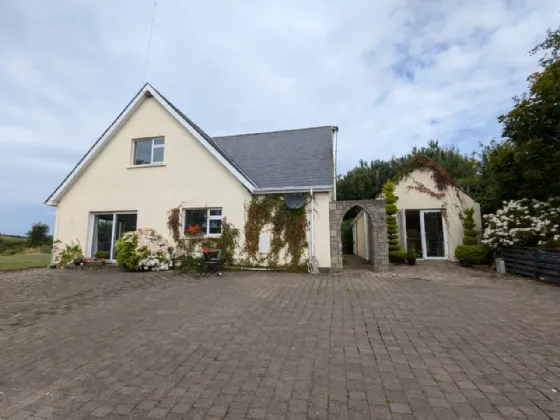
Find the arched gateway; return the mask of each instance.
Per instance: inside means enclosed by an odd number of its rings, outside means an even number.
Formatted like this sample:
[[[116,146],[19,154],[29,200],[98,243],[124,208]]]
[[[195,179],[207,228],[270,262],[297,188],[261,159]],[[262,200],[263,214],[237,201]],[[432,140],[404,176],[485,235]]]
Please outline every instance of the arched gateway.
[[[373,272],[385,272],[389,270],[388,247],[388,239],[386,221],[385,200],[354,200],[352,201],[330,201],[330,222],[331,268],[332,271],[341,271],[343,267],[341,225],[344,216],[349,209],[356,206],[361,208],[369,216],[369,243],[371,244],[369,248],[369,260],[372,265]]]

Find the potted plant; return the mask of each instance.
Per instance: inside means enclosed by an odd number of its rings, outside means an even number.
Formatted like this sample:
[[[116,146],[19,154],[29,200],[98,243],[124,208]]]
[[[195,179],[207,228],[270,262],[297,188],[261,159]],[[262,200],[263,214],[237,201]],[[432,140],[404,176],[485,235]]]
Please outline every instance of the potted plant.
[[[410,265],[415,265],[416,263],[416,259],[418,256],[418,254],[414,246],[415,245],[410,245],[409,244],[408,249],[406,256],[407,264]]]

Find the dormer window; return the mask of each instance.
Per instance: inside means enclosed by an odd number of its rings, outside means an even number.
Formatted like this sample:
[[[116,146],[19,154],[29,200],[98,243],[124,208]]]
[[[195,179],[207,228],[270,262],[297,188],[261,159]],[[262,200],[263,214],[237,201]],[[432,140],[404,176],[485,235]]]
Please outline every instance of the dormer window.
[[[133,165],[141,165],[160,164],[164,162],[164,149],[165,141],[163,137],[159,137],[155,138],[150,138],[134,140],[134,156]]]

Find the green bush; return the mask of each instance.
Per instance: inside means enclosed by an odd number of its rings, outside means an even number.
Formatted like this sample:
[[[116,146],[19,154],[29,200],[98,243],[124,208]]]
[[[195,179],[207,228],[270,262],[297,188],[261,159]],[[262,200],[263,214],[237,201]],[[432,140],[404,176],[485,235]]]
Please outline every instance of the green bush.
[[[479,264],[483,263],[487,261],[488,253],[488,249],[481,245],[459,245],[456,249],[455,253],[455,257],[461,260],[466,260],[470,262],[470,263]]]
[[[395,215],[398,211],[396,204],[397,200],[396,196],[394,194],[395,186],[396,185],[389,180],[383,185],[382,190],[384,195],[386,214],[387,216],[386,220],[389,243],[389,257],[390,261],[400,261],[404,260],[406,254],[401,249],[398,233],[398,226],[397,219]]]
[[[418,251],[417,253],[414,243],[409,243],[408,245],[408,249],[406,255],[407,258],[410,259],[415,259],[419,257]]]
[[[71,262],[76,259],[83,258],[82,250],[79,242],[75,243],[73,241],[69,244],[63,245],[63,250],[57,250],[57,258],[56,262],[59,268],[63,269]],[[54,245],[58,248],[60,241]]]
[[[0,255],[14,255],[23,252],[27,245],[27,239],[23,237],[8,236],[0,235]]]
[[[482,263],[486,258],[487,254],[487,250],[485,247],[478,245],[478,232],[475,227],[474,214],[474,208],[465,209],[463,213],[463,232],[464,234],[462,244],[457,247],[455,251],[455,258],[462,260],[467,260],[472,263]]]
[[[140,262],[149,257],[151,253],[147,247],[138,247],[138,237],[135,235],[124,234],[122,238],[116,242],[115,249],[115,257],[119,266],[129,270],[136,271],[140,270]]]
[[[406,253],[403,249],[398,251],[390,251],[389,254],[389,259],[391,262],[398,263],[404,262],[406,259]]]
[[[206,271],[206,267],[205,260],[203,256],[198,257],[190,256],[186,256],[180,259],[180,266],[179,268],[182,273],[201,273]]]
[[[94,256],[98,259],[109,259],[110,257],[110,252],[105,250],[100,250],[96,252]]]
[[[153,229],[138,229],[137,231],[127,232],[116,242],[115,249],[115,257],[119,266],[125,269],[135,271],[156,271],[167,270],[173,266],[174,248],[169,246],[168,241]]]

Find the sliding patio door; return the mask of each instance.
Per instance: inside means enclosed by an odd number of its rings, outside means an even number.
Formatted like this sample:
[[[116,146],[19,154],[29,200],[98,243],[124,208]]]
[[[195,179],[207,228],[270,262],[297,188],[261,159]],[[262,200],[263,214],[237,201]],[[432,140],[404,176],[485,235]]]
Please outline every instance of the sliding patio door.
[[[125,232],[137,230],[137,213],[99,213],[93,215],[93,220],[91,256],[93,257],[97,254],[102,256],[101,258],[111,260],[115,260],[115,242],[120,239]]]
[[[447,259],[447,233],[442,212],[438,210],[420,210],[421,235],[423,259]]]

